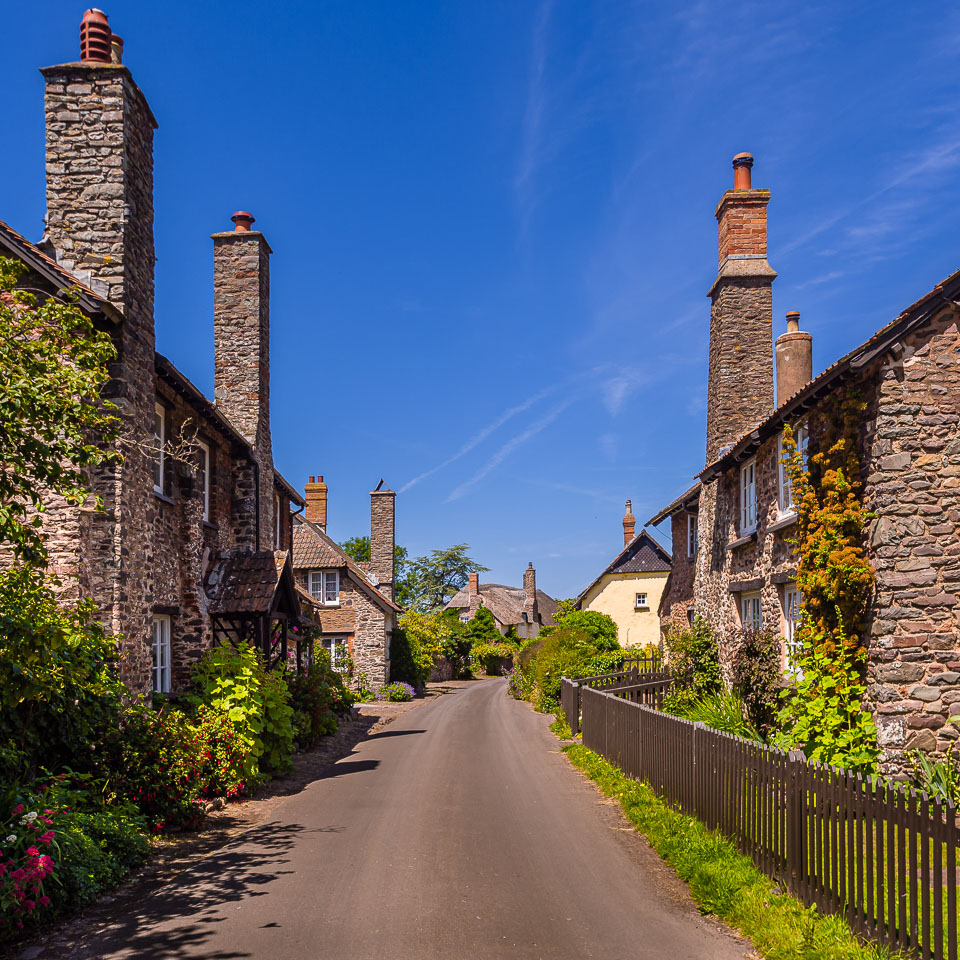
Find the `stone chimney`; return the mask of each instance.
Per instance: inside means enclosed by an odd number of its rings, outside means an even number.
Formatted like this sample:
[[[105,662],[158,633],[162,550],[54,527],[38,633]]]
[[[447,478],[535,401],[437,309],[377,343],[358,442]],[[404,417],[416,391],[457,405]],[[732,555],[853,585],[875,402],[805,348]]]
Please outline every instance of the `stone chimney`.
[[[536,591],[536,582],[535,571],[531,561],[524,573],[523,583],[524,591],[524,612],[527,617],[527,623],[532,626],[538,623],[538,607]]]
[[[470,617],[474,615],[479,604],[479,573],[475,571],[469,573],[468,577],[467,594]]]
[[[635,538],[635,518],[632,512],[632,502],[628,498],[625,505],[625,514],[622,522],[623,526],[624,546],[627,546]]]
[[[786,314],[787,332],[777,337],[775,350],[776,360],[776,384],[777,396],[776,403],[778,408],[812,379],[812,335],[799,330],[799,312],[791,311]]]
[[[744,153],[733,158],[734,188],[725,193],[715,212],[718,224],[719,273],[708,294],[712,299],[709,360],[706,461],[712,463],[723,446],[737,439],[773,409],[772,283],[777,275],[767,262],[766,210],[771,192],[752,188],[751,180],[752,155]]]
[[[327,505],[328,489],[322,475],[314,477],[310,476],[304,490],[306,505],[304,515],[307,520],[315,524],[325,531],[327,520]]]
[[[260,548],[267,548],[273,528],[273,469],[269,395],[270,390],[269,257],[272,252],[262,233],[251,228],[255,218],[244,210],[232,215],[235,230],[212,234],[214,246],[214,324],[215,368],[214,391],[215,404],[253,447],[255,460],[259,468],[259,510]]]
[[[144,340],[143,351],[153,365],[154,334],[153,131],[158,126],[145,98],[125,65],[111,62],[113,36],[104,13],[88,9],[81,24],[81,60],[41,69],[45,82],[47,205],[45,241],[58,263],[110,300],[136,329],[136,334]]]
[[[369,571],[374,574],[378,581],[378,589],[392,600],[394,596],[395,560],[395,493],[385,485],[385,481],[381,479],[371,495],[371,523]]]

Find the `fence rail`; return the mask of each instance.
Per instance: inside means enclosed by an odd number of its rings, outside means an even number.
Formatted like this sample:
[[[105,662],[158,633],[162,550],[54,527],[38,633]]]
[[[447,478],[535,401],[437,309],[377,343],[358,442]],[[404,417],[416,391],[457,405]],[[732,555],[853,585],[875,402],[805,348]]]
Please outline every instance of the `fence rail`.
[[[644,781],[673,808],[692,815],[731,838],[756,866],[806,903],[845,916],[852,929],[863,938],[934,960],[958,960],[958,823],[954,805],[897,784],[810,762],[798,751],[789,753],[662,713],[641,698],[663,682],[650,680],[613,689],[577,688],[584,745],[621,768],[626,775]],[[562,705],[574,709],[572,691]]]
[[[633,685],[649,680],[668,681],[668,676],[663,670],[662,660],[658,657],[629,657],[624,659],[621,670],[613,673],[571,680],[562,677],[561,684],[561,708],[573,733],[579,733],[581,708],[580,689],[585,687],[610,690],[633,689]],[[642,698],[637,702],[649,702]]]

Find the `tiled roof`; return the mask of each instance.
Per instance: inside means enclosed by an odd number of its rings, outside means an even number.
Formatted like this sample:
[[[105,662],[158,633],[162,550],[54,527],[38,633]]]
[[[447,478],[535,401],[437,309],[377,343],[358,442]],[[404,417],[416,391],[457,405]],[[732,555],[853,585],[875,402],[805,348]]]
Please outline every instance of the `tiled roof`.
[[[682,509],[692,507],[694,503],[698,503],[701,483],[698,479],[694,484],[678,498],[658,513],[647,522],[647,526],[656,526],[665,519]]]
[[[644,527],[617,556],[600,575],[595,578],[581,593],[577,599],[578,607],[591,588],[607,574],[650,573],[670,573],[672,564],[670,556],[662,546],[656,542]]]
[[[120,315],[110,308],[108,300],[71,274],[35,244],[27,240],[4,222],[0,220],[0,241],[9,247],[16,256],[46,279],[57,289],[67,289],[76,288],[81,307],[89,312],[96,313],[104,312],[104,307],[116,320]]]
[[[483,603],[500,623],[508,626],[521,624],[526,596],[523,589],[499,584],[479,583],[478,591]],[[558,606],[557,601],[538,588],[536,592],[538,612],[543,626],[555,624],[554,616]],[[448,603],[445,609],[466,609],[470,607],[468,588],[464,586]]]
[[[207,576],[205,586],[210,602],[209,610],[212,615],[245,614],[264,614],[270,612],[282,580],[288,556],[287,551],[262,552],[221,558]]]
[[[702,470],[698,477],[707,481],[747,458],[768,438],[779,431],[783,425],[801,414],[841,382],[864,367],[878,356],[891,348],[913,330],[960,297],[960,270],[953,273],[924,296],[907,308],[870,338],[820,373],[767,417],[746,433],[720,457]]]
[[[293,539],[293,567],[298,570],[306,570],[324,568],[345,568],[352,579],[374,599],[381,608],[389,612],[400,612],[402,608],[383,594],[370,582],[362,568],[346,554],[342,548],[317,526],[302,516],[296,516],[295,521]]]

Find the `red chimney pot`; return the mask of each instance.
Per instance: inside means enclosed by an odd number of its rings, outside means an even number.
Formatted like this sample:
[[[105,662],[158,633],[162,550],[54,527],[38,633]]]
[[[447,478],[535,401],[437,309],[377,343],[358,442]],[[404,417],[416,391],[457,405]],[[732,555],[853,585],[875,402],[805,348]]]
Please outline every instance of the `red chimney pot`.
[[[734,170],[734,190],[751,190],[751,171],[754,161],[754,157],[749,153],[744,152],[739,154],[734,157],[732,162]]]
[[[81,60],[85,62],[99,62],[108,64],[112,62],[112,33],[109,26],[107,15],[99,9],[91,8],[84,12],[81,24]]]
[[[252,214],[246,211],[238,211],[232,215],[231,219],[235,225],[235,232],[249,232],[255,220]]]

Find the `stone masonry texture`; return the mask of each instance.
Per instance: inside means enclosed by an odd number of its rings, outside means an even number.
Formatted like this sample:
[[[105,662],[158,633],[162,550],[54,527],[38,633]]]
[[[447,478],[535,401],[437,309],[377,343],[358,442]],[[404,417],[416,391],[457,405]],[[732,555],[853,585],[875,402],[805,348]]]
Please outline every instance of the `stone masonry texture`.
[[[395,554],[395,492],[387,489],[379,489],[371,492],[371,557],[368,569],[377,577],[379,591],[392,600],[394,596]]]

